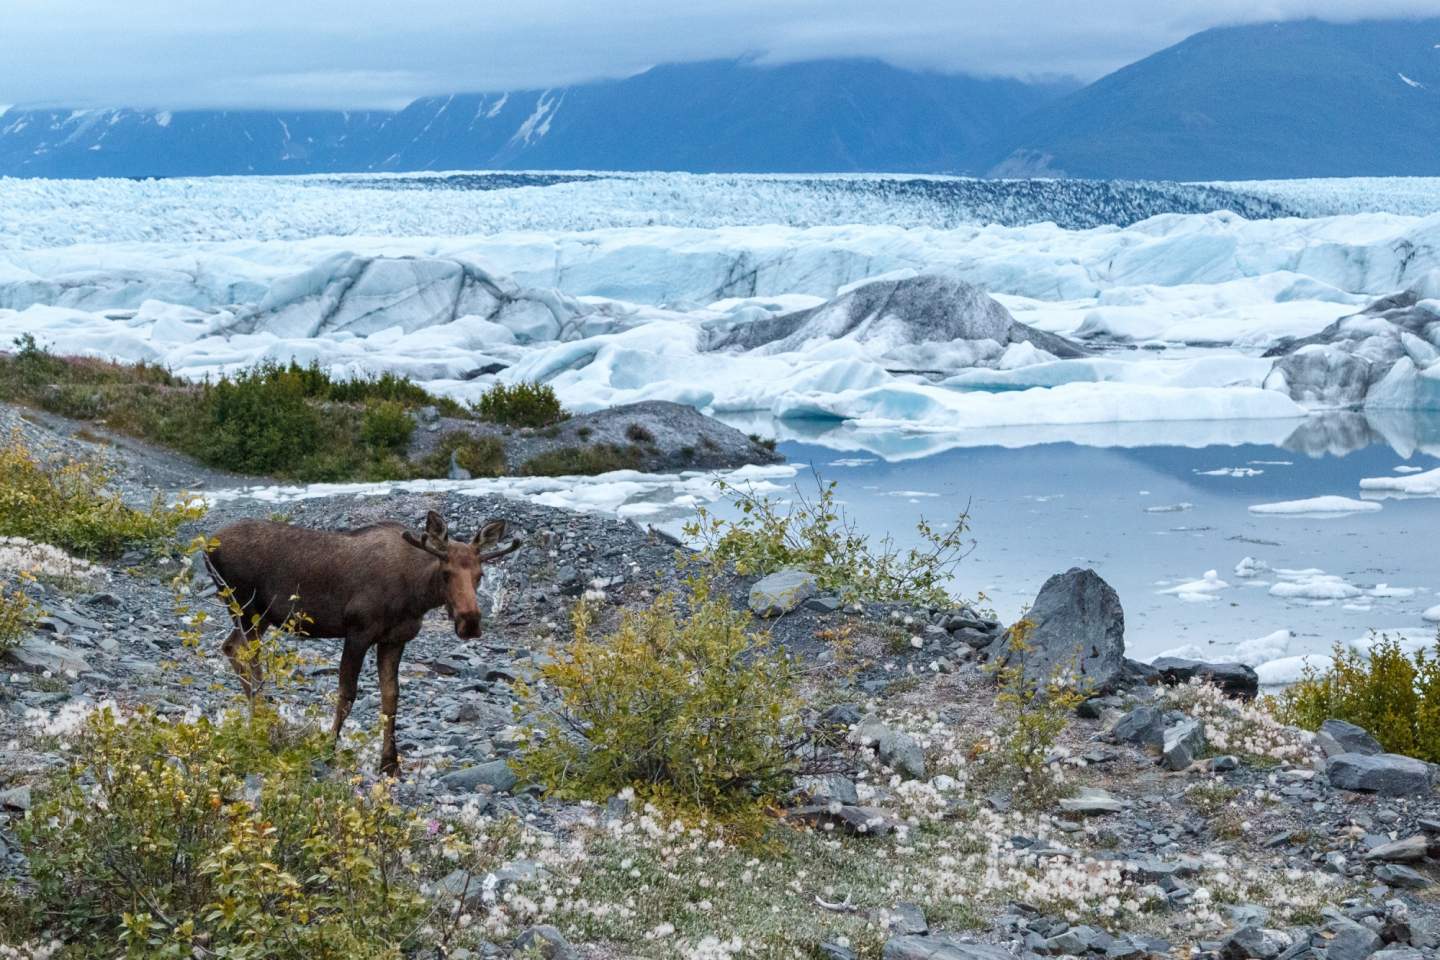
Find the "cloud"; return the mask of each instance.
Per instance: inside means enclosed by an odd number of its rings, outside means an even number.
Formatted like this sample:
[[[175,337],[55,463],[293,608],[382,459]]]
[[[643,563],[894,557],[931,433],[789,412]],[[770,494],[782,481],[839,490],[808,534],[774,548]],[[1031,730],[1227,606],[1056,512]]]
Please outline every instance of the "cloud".
[[[1158,4],[1151,0],[1007,0],[733,0],[683,4],[668,0],[530,0],[522,2],[443,0],[132,0],[7,0],[0,10],[0,36],[7,38],[0,68],[0,102],[69,106],[394,108],[417,96],[442,92],[539,88],[636,73],[656,63],[748,55],[775,62],[835,56],[875,56],[906,67],[1016,76],[1071,74],[1091,79],[1211,26],[1312,16],[1334,19],[1435,15],[1436,0],[1194,0]]]

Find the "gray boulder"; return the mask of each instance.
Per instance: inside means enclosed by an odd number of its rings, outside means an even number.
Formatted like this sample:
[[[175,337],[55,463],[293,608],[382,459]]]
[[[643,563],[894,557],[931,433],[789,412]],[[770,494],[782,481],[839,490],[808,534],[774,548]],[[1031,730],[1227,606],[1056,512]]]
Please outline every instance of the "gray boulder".
[[[1401,888],[1419,889],[1429,886],[1430,881],[1427,876],[1410,867],[1399,864],[1387,863],[1376,867],[1374,871],[1375,877],[1382,882],[1394,887]]]
[[[1433,784],[1433,771],[1429,764],[1414,758],[1385,753],[1377,754],[1344,753],[1328,758],[1325,770],[1332,785],[1336,788],[1358,792],[1376,793],[1387,796],[1415,796],[1429,794]]]
[[[1365,853],[1366,859],[1391,862],[1415,862],[1423,860],[1429,855],[1429,840],[1422,834],[1416,834],[1411,836],[1379,845]]]
[[[886,345],[882,359],[895,367],[938,373],[952,372],[960,366],[995,366],[1009,344],[1028,343],[1058,359],[1088,356],[1089,352],[1063,337],[1041,331],[1015,320],[1003,306],[950,268],[936,268],[909,278],[868,282],[816,307],[757,320],[721,323],[710,326],[704,349],[780,352],[796,351],[811,341],[847,338],[861,342],[876,341]],[[957,340],[971,345],[971,350],[954,351]],[[956,354],[957,360],[945,361],[946,354]]]
[[[79,674],[88,672],[90,668],[84,657],[69,648],[34,637],[25,640],[0,658],[11,669],[17,669],[22,672],[62,675],[69,673]]]
[[[1189,682],[1194,679],[1213,684],[1228,695],[1251,700],[1258,693],[1259,685],[1258,676],[1252,668],[1244,664],[1227,662],[1213,663],[1174,657],[1159,657],[1151,663],[1165,682],[1172,685]]]
[[[1124,614],[1116,591],[1091,569],[1072,568],[1065,573],[1051,576],[1043,585],[1025,618],[1033,627],[1028,639],[1030,650],[1023,656],[1024,675],[1028,682],[1040,685],[1064,675],[1072,676],[1077,687],[1089,693],[1105,693],[1117,686],[1124,674]],[[1012,645],[1013,625],[989,649],[991,659],[1007,665],[1016,654]]]
[[[859,724],[856,734],[861,743],[873,746],[882,762],[909,779],[926,779],[926,762],[923,750],[918,741],[909,734],[894,730],[874,717],[868,717]]]
[[[1360,726],[1337,719],[1329,719],[1324,722],[1317,734],[1316,742],[1328,758],[1345,753],[1353,753],[1371,755],[1383,753],[1383,749],[1379,742]]]
[[[813,574],[803,570],[791,568],[779,571],[761,579],[752,586],[749,595],[749,606],[752,611],[761,617],[774,617],[790,612],[807,599],[815,594],[818,588],[818,578]]]

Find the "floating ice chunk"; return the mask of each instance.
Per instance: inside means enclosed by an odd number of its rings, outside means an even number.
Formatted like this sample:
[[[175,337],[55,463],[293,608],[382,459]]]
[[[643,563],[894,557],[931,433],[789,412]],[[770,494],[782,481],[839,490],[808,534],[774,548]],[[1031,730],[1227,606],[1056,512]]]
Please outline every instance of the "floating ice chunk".
[[[1400,496],[1427,497],[1440,496],[1440,468],[1396,477],[1363,478],[1359,485],[1362,490]]]
[[[1267,562],[1246,556],[1234,566],[1234,575],[1239,578],[1246,579],[1254,579],[1270,572],[1270,567]]]
[[[1417,591],[1413,588],[1402,588],[1392,587],[1385,583],[1380,583],[1366,592],[1372,597],[1383,598],[1408,598],[1414,596]]]
[[[1401,465],[1394,468],[1394,472],[1402,474],[1410,474],[1424,472],[1423,468],[1409,465]]]
[[[1174,595],[1185,602],[1207,602],[1216,599],[1215,594],[1229,588],[1229,584],[1219,578],[1217,570],[1212,569],[1205,572],[1201,579],[1185,582],[1159,592]]]
[[[1232,467],[1228,468],[1221,468],[1205,471],[1194,471],[1198,476],[1220,476],[1240,478],[1247,478],[1262,475],[1265,471],[1249,467]]]
[[[1281,598],[1305,601],[1332,602],[1336,600],[1347,600],[1362,596],[1365,592],[1360,588],[1347,582],[1341,577],[1316,570],[1295,571],[1277,570],[1276,572],[1282,579],[1270,587],[1269,594]]]
[[[1254,666],[1261,685],[1271,686],[1295,683],[1311,672],[1322,675],[1333,667],[1334,661],[1331,656],[1318,654],[1284,657]]]
[[[1261,637],[1239,643],[1235,647],[1230,656],[1234,661],[1254,667],[1258,667],[1262,664],[1276,660],[1286,654],[1294,635],[1289,629],[1281,629]]]
[[[826,465],[830,467],[839,467],[846,468],[863,466],[877,462],[877,459],[872,457],[857,457],[855,458],[843,458],[832,461]]]
[[[1440,623],[1440,605],[1436,605],[1425,610],[1422,614],[1422,619],[1427,621]]]
[[[1380,503],[1331,495],[1299,500],[1252,505],[1248,508],[1251,513],[1269,515],[1320,516],[1338,516],[1351,513],[1379,511],[1382,507]]]
[[[1162,505],[1147,507],[1143,510],[1148,513],[1169,513],[1190,511],[1193,507],[1193,504],[1189,502],[1182,502],[1174,504]],[[1142,495],[1149,494],[1146,490]]]

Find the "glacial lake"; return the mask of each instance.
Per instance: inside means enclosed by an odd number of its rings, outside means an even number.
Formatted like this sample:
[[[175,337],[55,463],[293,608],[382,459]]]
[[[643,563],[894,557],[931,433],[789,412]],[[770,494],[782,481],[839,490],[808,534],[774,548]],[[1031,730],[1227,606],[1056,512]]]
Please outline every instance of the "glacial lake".
[[[1036,430],[1018,429],[958,441],[968,444],[927,454],[924,448],[956,441],[922,435],[866,436],[825,424],[781,423],[781,452],[802,470],[795,480],[805,492],[815,488],[807,466],[837,484],[837,495],[862,530],[909,545],[917,519],[947,520],[968,506],[975,548],[958,569],[956,587],[967,597],[983,591],[1002,619],[1017,618],[1048,575],[1076,566],[1091,566],[1116,588],[1125,610],[1129,653],[1140,658],[1167,652],[1221,658],[1238,644],[1287,629],[1294,634],[1282,654],[1328,653],[1335,643],[1357,640],[1375,629],[1415,638],[1435,631],[1421,614],[1440,603],[1440,554],[1430,536],[1440,532],[1440,498],[1380,499],[1359,487],[1361,478],[1402,475],[1440,467],[1440,415],[1391,414],[1381,423],[1354,413],[1290,422],[1139,424],[1069,429],[1073,438],[1027,443]],[[1325,515],[1252,514],[1250,506],[1333,495],[1375,501],[1379,510]],[[1237,576],[1236,568],[1247,556],[1261,564]]]

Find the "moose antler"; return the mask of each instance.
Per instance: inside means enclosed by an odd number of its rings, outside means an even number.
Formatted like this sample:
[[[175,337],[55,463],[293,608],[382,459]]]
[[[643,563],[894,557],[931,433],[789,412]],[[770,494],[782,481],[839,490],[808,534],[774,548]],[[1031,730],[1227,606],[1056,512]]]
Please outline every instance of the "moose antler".
[[[419,536],[409,531],[403,531],[402,538],[409,544],[425,551],[442,560],[448,559],[448,551],[444,548],[433,543],[428,532]]]
[[[477,555],[477,559],[482,563],[487,563],[505,556],[519,549],[522,544],[521,540],[517,539],[512,541],[504,547],[500,549]]]

